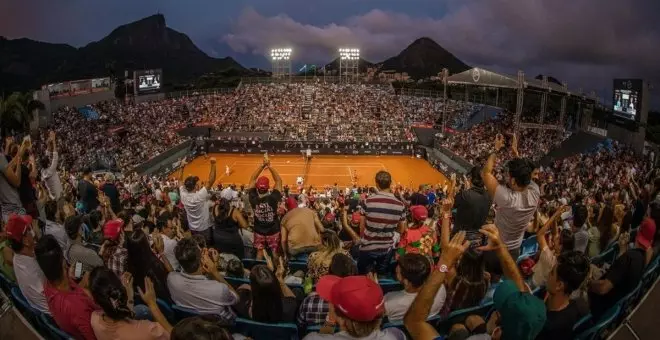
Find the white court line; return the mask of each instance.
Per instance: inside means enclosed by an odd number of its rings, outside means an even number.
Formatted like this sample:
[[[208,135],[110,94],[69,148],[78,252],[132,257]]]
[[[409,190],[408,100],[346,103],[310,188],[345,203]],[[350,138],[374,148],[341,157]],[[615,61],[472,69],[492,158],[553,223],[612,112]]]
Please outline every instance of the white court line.
[[[349,175],[331,174],[311,174],[306,177],[350,177]],[[298,176],[301,174],[295,174],[283,173],[279,175],[282,176]]]

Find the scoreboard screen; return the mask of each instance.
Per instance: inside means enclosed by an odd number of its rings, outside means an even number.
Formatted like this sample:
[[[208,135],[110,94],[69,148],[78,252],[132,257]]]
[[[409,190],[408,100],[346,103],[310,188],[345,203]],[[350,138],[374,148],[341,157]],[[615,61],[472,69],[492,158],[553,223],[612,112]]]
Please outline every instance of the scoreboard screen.
[[[136,71],[135,75],[135,79],[136,89],[138,95],[148,93],[153,93],[161,91],[162,83],[162,70],[158,69],[156,70],[152,70]]]

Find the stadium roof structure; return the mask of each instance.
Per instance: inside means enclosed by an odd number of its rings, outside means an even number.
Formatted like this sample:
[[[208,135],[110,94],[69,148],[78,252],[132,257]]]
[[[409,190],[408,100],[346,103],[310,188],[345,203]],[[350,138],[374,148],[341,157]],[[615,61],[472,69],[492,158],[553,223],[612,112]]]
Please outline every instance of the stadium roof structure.
[[[494,72],[481,68],[475,67],[465,71],[450,76],[446,79],[448,84],[454,84],[503,88],[518,89],[518,80],[516,75],[507,75]],[[547,86],[544,86],[543,81],[533,78],[531,79],[525,79],[525,88],[529,87],[541,90],[546,90],[558,93],[579,96],[583,95],[589,97],[587,94],[572,93],[562,86],[551,82],[547,82]]]

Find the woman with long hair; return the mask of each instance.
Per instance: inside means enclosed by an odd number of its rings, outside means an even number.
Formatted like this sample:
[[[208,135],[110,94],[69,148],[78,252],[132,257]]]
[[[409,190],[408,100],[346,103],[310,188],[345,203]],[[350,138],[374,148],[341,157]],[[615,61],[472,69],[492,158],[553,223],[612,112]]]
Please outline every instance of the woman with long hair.
[[[135,320],[135,315],[133,303],[133,280],[130,274],[123,275],[121,281],[110,269],[103,267],[97,267],[89,274],[89,288],[95,302],[102,310],[92,312],[90,323],[95,335],[98,340],[113,340],[117,339],[128,340],[141,340],[150,339],[165,340],[169,339],[172,327],[160,311],[157,305],[153,285],[147,277],[144,282],[145,290],[138,289],[140,297],[144,301],[156,322],[145,320]]]
[[[479,304],[483,299],[488,291],[489,285],[488,281],[485,275],[485,263],[483,254],[478,253],[474,251],[468,251],[463,254],[456,269],[455,277],[451,280],[449,285],[447,301],[443,307],[443,315],[451,311],[471,307]]]
[[[221,198],[213,208],[213,215],[215,226],[213,237],[214,239],[214,245],[220,253],[227,253],[235,255],[240,259],[245,258],[245,253],[243,241],[239,232],[239,228],[248,228],[248,224],[242,214],[239,210],[231,206],[228,200]]]
[[[613,204],[609,203],[604,206],[596,226],[592,226],[588,231],[589,237],[588,256],[593,257],[598,256],[602,251],[606,250],[609,244],[617,239],[619,235],[619,227],[615,222],[615,210]]]
[[[267,257],[268,266],[261,265],[257,265],[252,268],[250,275],[250,285],[242,285],[238,290],[240,301],[236,308],[239,316],[266,323],[291,322],[295,321],[297,306],[296,297],[289,287],[284,282],[285,271],[281,256],[279,260],[278,270],[274,271],[269,257]]]
[[[162,248],[157,245],[162,244],[162,240],[159,236],[154,239],[154,248],[161,251],[157,256],[149,245],[149,241],[147,236],[141,229],[137,229],[127,237],[126,244],[128,255],[126,267],[126,271],[133,276],[136,286],[144,289],[143,282],[146,277],[150,278],[154,285],[157,297],[165,300],[171,302],[171,296],[167,284],[167,276],[171,269],[169,263],[165,264],[167,258],[162,254]]]
[[[311,253],[308,259],[308,265],[307,275],[315,282],[322,276],[327,274],[334,255],[340,253],[348,255],[348,252],[342,248],[342,244],[338,236],[334,231],[328,230],[324,230],[321,234],[322,248],[315,252]]]

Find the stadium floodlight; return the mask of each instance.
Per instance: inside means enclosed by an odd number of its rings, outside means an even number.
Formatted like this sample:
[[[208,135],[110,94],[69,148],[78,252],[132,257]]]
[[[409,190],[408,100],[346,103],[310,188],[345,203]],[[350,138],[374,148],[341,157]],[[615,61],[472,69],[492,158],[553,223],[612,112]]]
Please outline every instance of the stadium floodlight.
[[[272,76],[275,78],[283,78],[291,75],[291,62],[292,48],[275,48],[271,50],[271,54],[270,52],[272,67]]]
[[[343,47],[338,49],[340,59],[339,62],[340,63],[339,67],[340,81],[345,82],[357,82],[359,78],[359,69],[360,49],[356,48],[347,48]]]

